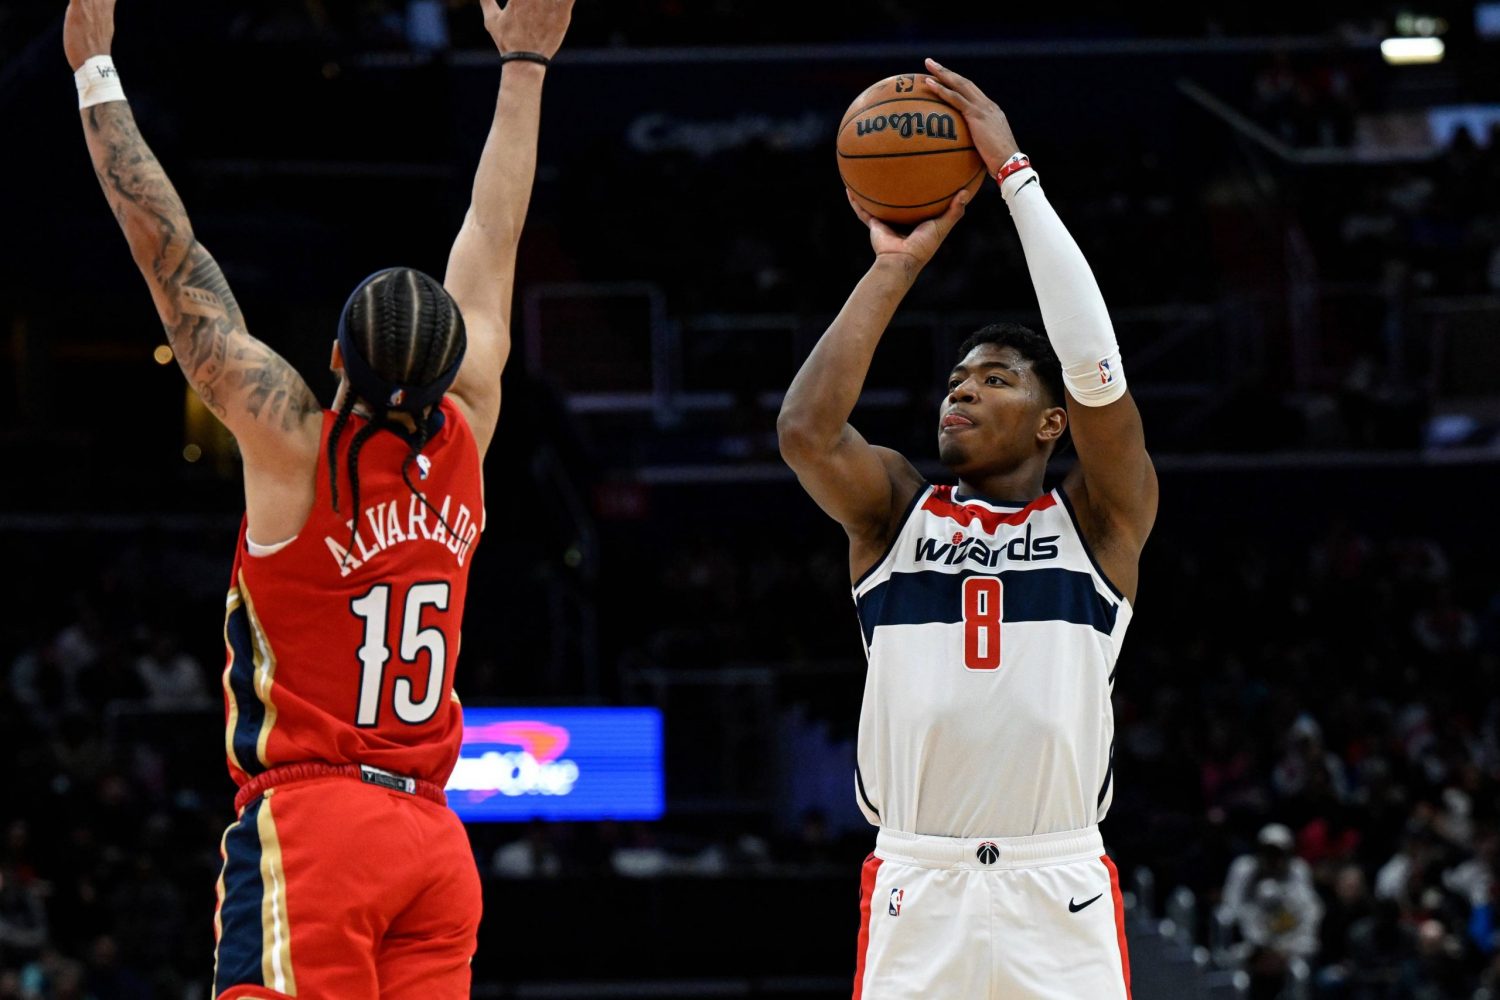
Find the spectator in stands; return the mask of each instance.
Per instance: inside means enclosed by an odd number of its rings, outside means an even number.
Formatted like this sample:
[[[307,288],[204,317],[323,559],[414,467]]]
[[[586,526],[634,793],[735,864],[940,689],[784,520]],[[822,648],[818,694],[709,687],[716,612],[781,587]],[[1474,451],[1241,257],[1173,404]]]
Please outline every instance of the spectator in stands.
[[[539,820],[532,820],[523,837],[497,848],[492,858],[490,870],[493,875],[503,878],[555,878],[563,872],[563,863],[549,825]]]
[[[1435,591],[1430,601],[1418,611],[1413,620],[1413,632],[1420,646],[1429,653],[1442,656],[1466,653],[1474,649],[1478,640],[1478,626],[1474,618],[1468,611],[1457,604],[1450,588],[1442,587]]]
[[[1404,964],[1399,996],[1413,1000],[1444,1000],[1462,996],[1467,992],[1464,988],[1463,946],[1457,937],[1439,919],[1428,919],[1421,922],[1417,929],[1415,954],[1408,957]]]
[[[1319,929],[1325,907],[1316,893],[1308,864],[1292,854],[1294,843],[1292,831],[1280,823],[1264,825],[1257,837],[1257,851],[1237,858],[1230,867],[1223,892],[1218,919],[1235,927],[1242,942],[1236,947],[1244,970],[1251,976],[1251,997],[1275,997],[1280,993],[1294,961],[1313,959],[1319,948]]]
[[[205,672],[201,665],[181,649],[176,635],[169,632],[162,632],[148,638],[149,648],[135,660],[135,671],[144,688],[147,707],[158,710],[178,710],[210,707],[215,703],[209,696],[204,678]]]
[[[1358,974],[1358,963],[1355,957],[1355,949],[1359,938],[1368,934],[1375,915],[1375,900],[1371,895],[1363,872],[1357,865],[1347,864],[1340,868],[1335,879],[1333,893],[1321,925],[1319,959],[1322,966],[1317,977],[1320,992],[1332,995],[1341,995],[1341,988]]]
[[[1346,782],[1342,763],[1337,756],[1327,751],[1324,746],[1321,726],[1309,714],[1302,714],[1296,719],[1287,735],[1285,749],[1273,772],[1273,784],[1278,796],[1284,800],[1298,799],[1313,789],[1329,789],[1340,802],[1346,797]]]
[[[18,957],[34,955],[46,944],[48,927],[44,901],[44,887],[33,877],[22,874],[13,867],[7,866],[0,870],[0,955]]]
[[[153,991],[143,977],[121,961],[118,944],[109,935],[101,935],[92,943],[86,981],[86,989],[95,1000],[149,1000],[153,995]]]
[[[1431,806],[1419,806],[1405,832],[1400,850],[1381,866],[1375,875],[1374,892],[1377,898],[1405,902],[1415,894],[1410,889],[1420,882],[1420,874],[1435,863],[1440,848],[1430,833]]]

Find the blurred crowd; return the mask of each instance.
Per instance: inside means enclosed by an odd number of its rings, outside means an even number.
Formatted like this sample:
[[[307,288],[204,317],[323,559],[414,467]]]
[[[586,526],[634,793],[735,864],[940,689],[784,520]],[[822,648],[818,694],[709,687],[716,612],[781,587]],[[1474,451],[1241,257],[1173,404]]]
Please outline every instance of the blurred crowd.
[[[467,628],[465,702],[650,699],[647,669],[701,674],[746,665],[773,678],[765,706],[725,687],[714,704],[669,706],[668,788],[699,795],[699,812],[658,823],[475,828],[476,860],[491,879],[694,877],[829,871],[858,862],[869,832],[851,828],[846,757],[863,683],[842,536],[787,481],[653,490],[631,477],[645,465],[776,463],[772,400],[868,260],[842,197],[823,125],[803,135],[799,118],[742,124],[734,109],[698,109],[679,143],[642,150],[603,130],[579,140],[584,154],[545,165],[521,266],[523,281],[655,282],[676,318],[711,314],[792,316],[800,341],[770,347],[734,332],[687,337],[686,372],[733,400],[725,409],[676,415],[605,412],[574,424],[551,386],[512,373],[498,456],[509,488],[491,502],[497,525],[525,516],[533,532],[481,550],[474,583],[494,607]],[[1201,502],[1191,490],[1169,493],[1119,677],[1117,795],[1105,833],[1126,872],[1140,865],[1201,900],[1197,938],[1258,997],[1296,991],[1349,1000],[1500,998],[1497,880],[1500,851],[1500,603],[1492,539],[1450,521],[1446,493],[1378,515],[1379,489],[1357,490],[1367,521],[1331,521],[1315,490],[1310,513],[1189,528],[1171,522]],[[1168,91],[1143,93],[1125,114],[1096,92],[1071,94],[1066,128],[1035,128],[1048,193],[1088,254],[1115,311],[1211,307],[1210,344],[1248,341],[1259,355],[1200,358],[1169,328],[1121,325],[1122,341],[1155,357],[1139,382],[1153,445],[1174,452],[1416,448],[1438,398],[1466,387],[1493,395],[1484,354],[1461,354],[1455,313],[1423,308],[1500,294],[1500,133],[1458,129],[1436,157],[1322,168],[1247,156],[1231,134]],[[165,535],[134,527],[60,537],[6,528],[18,589],[0,622],[0,742],[8,792],[0,801],[0,1000],[94,1000],[202,996],[207,988],[217,847],[231,799],[221,754],[218,629],[231,532]],[[236,260],[234,277],[326,356],[326,333],[285,286],[301,279],[309,302],[348,242],[418,227],[395,209],[364,220],[367,187],[194,174],[198,148],[171,160]],[[4,439],[14,445],[43,427],[89,441],[128,433],[99,463],[68,459],[58,504],[99,504],[144,482],[151,498],[226,511],[239,502],[234,482],[142,473],[161,453],[177,464],[180,386],[174,381],[158,428],[118,419],[119,352],[85,369],[55,365],[75,404],[19,410]],[[917,2],[827,4],[820,17],[776,17],[776,3],[582,0],[571,45],[602,46],[752,42],[943,36]],[[238,10],[209,5],[173,14],[248,45],[435,53],[488,46],[474,0],[281,0]],[[1368,66],[1342,56],[1274,57],[1244,78],[1243,109],[1293,150],[1346,150],[1381,93]],[[982,198],[911,297],[908,312],[1030,310],[1022,254],[994,194]],[[921,460],[933,457],[932,336],[889,336],[873,378],[910,401],[860,413],[862,431]],[[441,186],[378,181],[429,229],[455,185],[458,139],[399,152],[440,161]],[[53,6],[0,6],[0,111],[13,58],[57,17]],[[1128,23],[1102,11],[1055,34],[1167,34],[1149,11]],[[75,329],[56,293],[6,329]],[[1214,404],[1167,409],[1172,389],[1203,381],[1216,378]],[[301,240],[318,251],[290,277],[253,255],[294,253]],[[1054,15],[1003,8],[980,17],[1020,17],[1019,34],[1059,28]],[[574,319],[601,347],[625,342],[607,314]],[[828,791],[788,801],[788,785],[822,783],[817,747],[833,762]],[[796,728],[809,755],[773,766],[776,739]],[[59,242],[101,233],[101,205],[92,217],[55,228]],[[1500,423],[1469,426],[1458,443],[1500,443]],[[346,219],[301,218],[291,189]],[[1016,119],[1042,125],[1053,109],[1025,98]],[[57,449],[5,451],[15,470]],[[1278,15],[1246,4],[1230,27]],[[434,78],[379,78],[391,93]],[[1467,489],[1493,481],[1493,466],[1478,465]],[[138,442],[157,430],[163,445],[147,457]],[[151,125],[171,142],[169,111]]]
[[[197,599],[196,573],[159,572],[172,564],[170,555],[152,561],[160,576],[135,587],[122,582],[131,567],[130,546],[71,582],[53,575],[55,608],[42,601],[37,616],[8,619],[3,630],[5,670],[0,687],[0,756],[7,764],[7,791],[0,821],[0,997],[59,1000],[139,1000],[207,994],[205,957],[211,950],[211,916],[219,834],[227,819],[223,783],[205,781],[207,748],[215,744],[222,710],[215,671],[203,651],[212,651],[211,637],[190,624],[196,615],[214,615],[213,601]],[[179,636],[178,622],[193,636],[187,649]],[[18,594],[14,610],[28,609],[29,599]]]
[[[1500,589],[1489,572],[1490,544],[1461,547],[1416,531],[1323,520],[1311,536],[1276,537],[1268,521],[1204,539],[1178,522],[1148,546],[1140,603],[1117,686],[1119,789],[1105,834],[1125,873],[1149,867],[1164,893],[1187,886],[1201,900],[1199,938],[1223,966],[1243,971],[1255,997],[1306,995],[1353,1000],[1495,996],[1500,968],[1495,909],[1500,858]],[[0,999],[198,996],[207,974],[218,836],[228,817],[229,786],[222,770],[215,605],[219,559],[191,556],[192,538],[94,544],[86,584],[71,603],[6,623],[0,689],[0,737],[10,769],[0,828]],[[778,502],[751,496],[665,503],[642,521],[604,523],[602,593],[631,588],[632,600],[601,611],[607,697],[621,698],[636,667],[711,674],[748,662],[783,664],[771,705],[772,719],[818,720],[834,749],[853,736],[862,678],[837,529],[791,503],[790,487]],[[760,726],[754,703],[733,696],[717,708],[669,703],[668,785],[676,801],[719,787],[721,804],[747,791],[692,770],[696,762],[743,750],[752,775],[785,768],[788,782],[718,812],[702,808],[653,824],[477,825],[472,832],[478,865],[492,880],[835,877],[860,857],[870,834],[851,815],[844,752],[798,743],[800,759],[777,761],[787,724]],[[504,633],[467,643],[466,703],[503,700],[531,671],[509,666]],[[692,509],[714,519],[759,510],[736,534],[700,532],[670,512]],[[794,801],[787,790],[823,781],[815,754],[827,752],[837,780]],[[162,553],[157,564],[133,565],[143,547]],[[512,630],[542,632],[534,619]],[[758,723],[736,733],[733,719]]]
[[[1500,893],[1500,592],[1484,560],[1398,529],[1374,535],[1337,521],[1310,550],[1261,547],[1168,556],[1177,588],[1139,618],[1151,637],[1132,635],[1130,678],[1122,672],[1118,763],[1122,793],[1108,828],[1124,856],[1150,865],[1172,885],[1187,885],[1205,903],[1200,937],[1221,961],[1247,972],[1257,997],[1277,997],[1298,975],[1316,997],[1383,998],[1493,997],[1500,988],[1500,936],[1494,917]]]
[[[231,820],[232,789],[223,759],[220,606],[231,537],[225,532],[122,531],[5,536],[7,549],[26,562],[49,550],[59,561],[34,575],[35,589],[19,594],[0,626],[0,759],[6,762],[6,794],[0,801],[0,1000],[172,1000],[206,995],[213,951],[212,922],[221,830]],[[864,845],[843,843],[814,809],[788,828],[765,814],[731,811],[673,817],[662,823],[480,824],[470,831],[478,867],[488,878],[510,880],[691,879],[787,875],[803,878],[843,874]],[[531,690],[574,702],[588,700],[584,692],[553,676],[526,652],[528,642],[549,649],[549,628],[487,581],[479,591],[504,612],[499,634],[471,620],[461,685],[467,705],[514,703]],[[722,574],[711,566],[690,567],[699,550],[689,545],[666,561],[660,584],[684,599]],[[658,653],[669,663],[687,650],[670,637],[676,618],[666,618],[649,652],[628,652],[613,642],[606,655],[630,663]],[[487,562],[497,575],[525,575],[525,565],[501,537]],[[707,779],[676,774],[677,790]],[[715,601],[715,614],[727,620],[732,607]],[[757,589],[739,595],[751,603],[764,593]],[[711,738],[683,728],[683,740]],[[621,681],[611,676],[608,691],[618,693]]]

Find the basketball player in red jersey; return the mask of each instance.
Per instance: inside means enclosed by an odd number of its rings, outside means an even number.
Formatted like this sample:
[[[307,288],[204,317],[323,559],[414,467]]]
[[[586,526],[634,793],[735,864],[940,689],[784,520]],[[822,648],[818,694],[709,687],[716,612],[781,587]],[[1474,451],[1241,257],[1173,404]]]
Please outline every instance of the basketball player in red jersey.
[[[226,745],[239,817],[224,835],[216,917],[216,997],[341,1000],[467,997],[482,895],[467,836],[441,791],[458,755],[463,720],[453,684],[468,569],[485,522],[480,463],[497,425],[517,245],[533,183],[543,77],[569,25],[573,0],[482,0],[485,24],[502,53],[502,88],[475,180],[472,203],[454,244],[443,284],[406,267],[381,271],[359,284],[343,310],[331,364],[340,381],[332,410],[323,410],[304,380],[268,346],[253,337],[219,267],[195,235],[181,201],[138,131],[110,57],[115,0],[71,0],[65,19],[64,46],[78,83],[85,136],[100,183],[151,291],[174,354],[200,398],[234,434],[244,459],[246,504],[226,610]]]
[[[1129,1000],[1129,966],[1118,877],[1098,831],[1113,795],[1113,716],[1110,700],[1116,658],[1134,609],[1139,559],[1157,513],[1158,486],[1105,303],[1083,254],[1053,210],[1000,109],[971,82],[929,60],[922,85],[962,113],[990,175],[998,181],[1024,250],[1047,335],[1007,323],[988,326],[968,339],[948,376],[937,432],[938,455],[958,485],[931,485],[904,455],[869,443],[848,423],[878,343],[903,298],[964,212],[967,193],[956,194],[945,213],[903,235],[854,206],[869,231],[875,261],[803,365],[788,391],[777,423],[782,453],[809,494],[848,534],[851,579],[868,661],[854,788],[859,806],[880,831],[864,869],[854,1000]],[[1070,427],[1079,461],[1057,490],[1043,489],[1048,459]]]

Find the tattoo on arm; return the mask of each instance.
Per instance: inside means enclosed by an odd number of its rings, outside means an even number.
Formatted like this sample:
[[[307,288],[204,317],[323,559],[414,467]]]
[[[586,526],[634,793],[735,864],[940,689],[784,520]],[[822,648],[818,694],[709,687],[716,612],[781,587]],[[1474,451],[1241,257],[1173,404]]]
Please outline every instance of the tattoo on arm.
[[[206,248],[195,239],[181,199],[140,134],[126,102],[108,102],[87,110],[86,135],[99,181],[137,261],[152,287],[173,353],[202,401],[221,419],[232,420],[231,409],[261,423],[289,431],[322,408],[298,373],[268,346],[251,336],[224,274]]]

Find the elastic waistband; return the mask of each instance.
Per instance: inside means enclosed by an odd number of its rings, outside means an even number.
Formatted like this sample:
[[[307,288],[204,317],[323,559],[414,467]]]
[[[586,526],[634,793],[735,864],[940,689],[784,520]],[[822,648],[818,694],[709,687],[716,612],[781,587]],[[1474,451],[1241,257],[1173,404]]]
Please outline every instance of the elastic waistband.
[[[422,798],[446,806],[446,796],[442,788],[433,782],[397,774],[367,765],[353,764],[338,765],[315,762],[308,762],[279,767],[266,771],[240,787],[236,795],[234,807],[236,814],[271,788],[327,777],[344,777]]]
[[[882,828],[878,833],[875,854],[885,860],[931,869],[966,869],[987,870],[1032,868],[1098,858],[1104,854],[1103,843],[1096,825],[1085,829],[1033,836],[1002,838],[957,838],[911,834]]]

